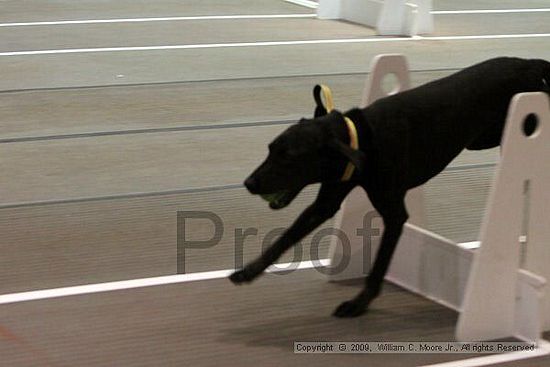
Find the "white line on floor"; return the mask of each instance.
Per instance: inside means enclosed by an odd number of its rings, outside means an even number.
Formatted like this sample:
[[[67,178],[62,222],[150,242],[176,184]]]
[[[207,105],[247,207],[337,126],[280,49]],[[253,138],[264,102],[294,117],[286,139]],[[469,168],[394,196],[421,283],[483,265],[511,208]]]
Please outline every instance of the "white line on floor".
[[[438,11],[432,11],[431,13],[435,15],[460,14],[493,14],[516,13],[529,13],[546,12],[550,12],[550,8],[533,8],[531,9],[503,9],[471,10],[454,10],[448,11],[450,10],[444,11],[446,10]]]
[[[318,16],[314,13],[309,13],[305,14],[270,14],[248,15],[222,15],[200,16],[162,17],[130,18],[98,19],[69,20],[49,21],[21,22],[16,22],[0,23],[0,27],[46,26],[53,25],[103,24],[107,23],[127,23],[150,22],[181,21],[197,21],[220,20],[243,20],[266,19],[281,19],[304,18],[315,18]],[[472,14],[493,14],[528,13],[550,12],[550,8],[534,8],[532,9],[514,9],[460,10],[448,10],[432,11],[431,13],[435,15],[449,15]],[[304,6],[311,8],[317,8],[317,3],[305,0],[285,0],[294,3],[302,2],[309,4]]]
[[[52,21],[26,22],[0,23],[0,27],[40,26],[53,25],[89,24],[114,23],[125,23],[148,22],[175,21],[222,20],[243,20],[266,19],[308,18],[312,18],[316,17],[316,14],[275,14],[271,15],[228,15],[206,16],[192,16],[170,17],[131,18],[107,19],[72,20]]]
[[[205,280],[224,278],[230,275],[234,270],[232,269],[222,270],[164,276],[158,277],[137,279],[85,285],[57,288],[0,295],[0,305],[6,304],[63,297],[113,291],[181,283]],[[267,272],[282,272],[286,270],[297,270],[310,269],[319,266],[327,266],[329,263],[329,259],[321,259],[317,264],[311,261],[278,264],[274,267],[268,268]]]
[[[454,361],[441,363],[422,366],[423,367],[477,367],[490,365],[500,363],[505,363],[520,360],[537,357],[545,356],[550,354],[550,343],[545,340],[538,341],[538,347],[533,351],[522,351],[499,354]]]
[[[471,241],[473,242],[469,242],[459,243],[458,246],[465,249],[478,249],[480,246],[480,241]]]
[[[467,40],[496,39],[542,38],[550,37],[550,33],[541,33],[539,34],[515,34],[493,35],[461,36],[443,36],[425,37],[421,36],[405,37],[382,37],[343,39],[310,40],[294,41],[275,41],[253,42],[229,43],[200,44],[154,46],[122,47],[96,48],[68,49],[39,50],[33,51],[19,51],[1,52],[0,57],[63,54],[92,53],[117,52],[146,51],[175,50],[203,49],[222,48],[253,47],[285,46],[304,45],[331,44],[364,43],[389,42],[428,41],[444,41]]]

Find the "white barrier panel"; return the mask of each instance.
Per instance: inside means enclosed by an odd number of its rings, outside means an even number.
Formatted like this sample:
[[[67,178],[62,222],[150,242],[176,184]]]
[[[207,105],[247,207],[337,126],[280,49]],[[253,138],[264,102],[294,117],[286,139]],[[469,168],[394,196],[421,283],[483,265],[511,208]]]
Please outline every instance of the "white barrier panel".
[[[380,228],[379,233],[383,228],[380,218],[375,226],[373,222],[378,217],[363,188],[357,187],[348,195],[336,217],[335,227],[344,232],[350,241],[351,253],[344,253],[342,245],[334,237],[329,250],[329,257],[333,265],[348,264],[342,271],[338,265],[339,271],[329,275],[329,279],[333,281],[353,278],[364,277],[369,273],[371,262],[371,249],[375,244],[369,242],[376,233],[367,233],[358,229],[364,228]],[[371,64],[371,69],[365,85],[362,103],[362,107],[369,105],[378,99],[410,88],[410,82],[407,62],[405,56],[398,54],[377,55]],[[407,193],[407,206],[410,217],[409,222],[421,227],[425,226],[425,220],[423,196],[423,191],[420,187]],[[388,93],[385,92],[383,86],[384,78],[391,74],[395,75],[398,86]],[[388,274],[391,275],[391,267]]]
[[[550,202],[550,108],[548,95],[540,93],[520,93],[512,99],[502,142],[502,158],[497,170],[481,232],[481,247],[476,253],[466,290],[462,309],[457,327],[456,335],[459,340],[488,340],[512,336],[531,341],[541,338],[541,330],[550,330],[550,298],[543,291],[546,280],[550,278],[550,217],[547,212]],[[524,132],[525,119],[533,113],[538,119],[538,125],[534,133],[528,137]],[[520,243],[519,236],[525,236],[524,244]]]
[[[413,36],[417,34],[427,34],[433,32],[432,0],[414,0],[410,1],[402,0],[319,0],[319,4],[317,14],[320,19],[343,19],[362,24],[372,27],[376,27],[378,34],[383,35],[400,35]]]

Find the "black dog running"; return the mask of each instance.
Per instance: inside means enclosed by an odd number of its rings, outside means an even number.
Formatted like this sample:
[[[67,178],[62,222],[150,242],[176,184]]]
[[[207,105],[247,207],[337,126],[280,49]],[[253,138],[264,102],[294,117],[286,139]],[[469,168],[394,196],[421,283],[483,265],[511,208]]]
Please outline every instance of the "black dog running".
[[[252,194],[263,195],[275,210],[287,206],[306,185],[321,182],[321,187],[316,199],[275,243],[257,259],[230,276],[232,283],[239,284],[252,281],[279,258],[284,252],[336,213],[348,193],[357,185],[363,187],[372,203],[383,219],[385,228],[374,265],[367,279],[365,288],[352,300],[343,303],[333,312],[336,317],[355,317],[365,312],[371,301],[379,295],[384,277],[408,216],[404,200],[407,191],[426,182],[444,169],[463,149],[478,150],[499,146],[510,101],[515,94],[525,92],[550,91],[550,63],[543,60],[527,60],[516,58],[495,58],[467,68],[450,76],[401,93],[384,98],[363,109],[353,109],[345,113],[334,111],[327,113],[318,100],[315,119],[304,119],[287,129],[270,144],[268,158],[245,180],[245,185]],[[355,169],[348,180],[341,180],[350,162]],[[358,139],[358,150],[349,146],[355,133]],[[357,132],[353,132],[346,118],[351,120]]]

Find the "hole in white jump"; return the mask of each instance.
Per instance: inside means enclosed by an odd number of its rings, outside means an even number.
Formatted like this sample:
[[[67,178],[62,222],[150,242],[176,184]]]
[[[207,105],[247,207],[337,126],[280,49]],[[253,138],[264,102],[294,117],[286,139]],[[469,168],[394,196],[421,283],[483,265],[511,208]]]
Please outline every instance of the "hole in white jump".
[[[538,118],[535,114],[531,113],[524,119],[522,126],[522,128],[523,134],[527,137],[534,137],[535,133],[537,133],[539,126],[539,122]]]
[[[401,86],[398,78],[396,74],[392,73],[388,73],[383,77],[381,85],[383,90],[386,95],[392,95],[397,93],[401,90]]]

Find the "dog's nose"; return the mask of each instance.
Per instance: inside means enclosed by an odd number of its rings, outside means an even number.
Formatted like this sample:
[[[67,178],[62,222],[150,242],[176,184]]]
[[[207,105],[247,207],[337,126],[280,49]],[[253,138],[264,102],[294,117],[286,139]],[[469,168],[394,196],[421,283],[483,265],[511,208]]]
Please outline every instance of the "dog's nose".
[[[252,177],[248,177],[245,181],[244,184],[247,189],[253,194],[254,194],[258,191],[259,187],[259,183],[258,180]]]

